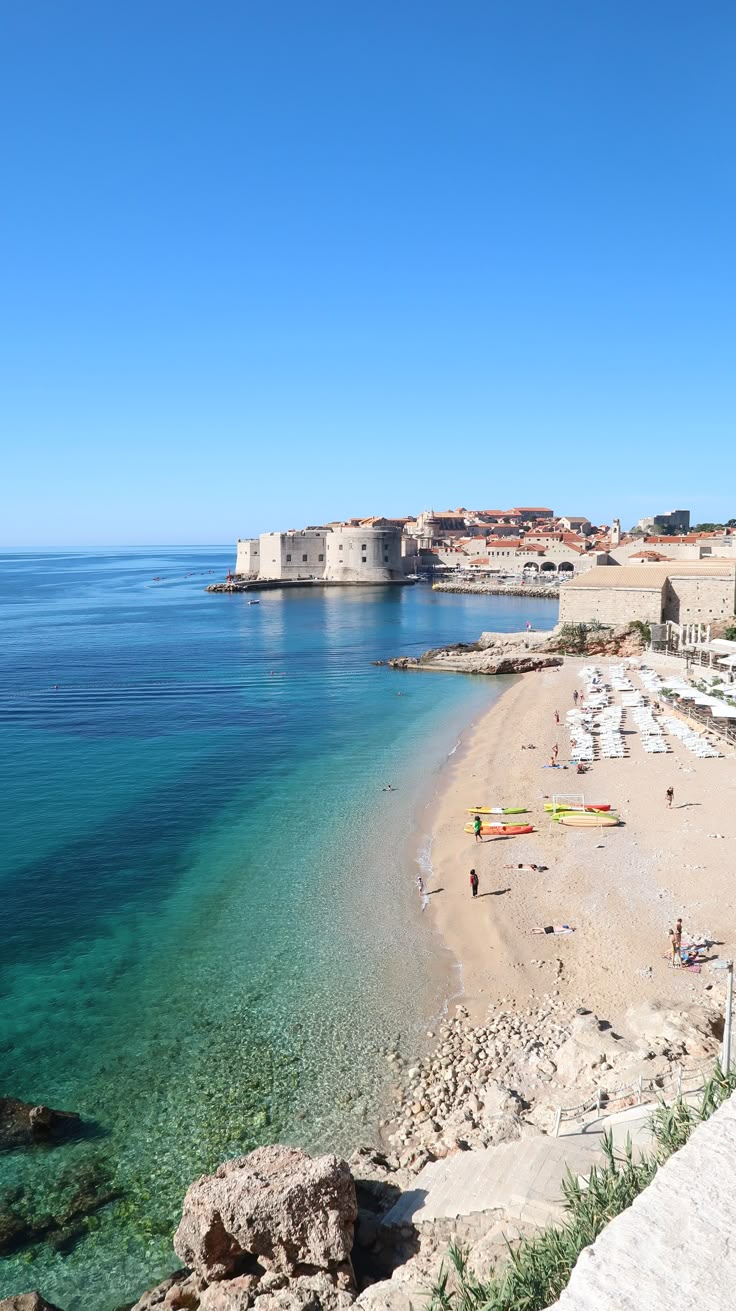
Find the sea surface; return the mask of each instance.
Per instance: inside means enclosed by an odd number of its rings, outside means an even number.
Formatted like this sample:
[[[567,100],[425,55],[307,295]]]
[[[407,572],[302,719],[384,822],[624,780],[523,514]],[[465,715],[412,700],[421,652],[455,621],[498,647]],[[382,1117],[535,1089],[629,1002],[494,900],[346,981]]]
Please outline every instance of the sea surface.
[[[452,961],[424,921],[414,881],[441,773],[462,732],[502,691],[502,680],[406,673],[373,666],[372,661],[498,630],[554,626],[556,601],[435,594],[427,586],[268,592],[253,606],[247,596],[211,595],[203,590],[232,564],[232,549],[212,547],[0,555],[0,852],[0,1092],[82,1113],[85,1132],[67,1145],[0,1154],[0,1211],[37,1225],[44,1215],[67,1223],[0,1263],[0,1297],[36,1287],[66,1311],[114,1311],[177,1266],[170,1242],[188,1182],[226,1157],[274,1140],[345,1151],[373,1138],[392,1080],[387,1051],[416,1052],[452,988]],[[92,1198],[114,1200],[89,1213]]]

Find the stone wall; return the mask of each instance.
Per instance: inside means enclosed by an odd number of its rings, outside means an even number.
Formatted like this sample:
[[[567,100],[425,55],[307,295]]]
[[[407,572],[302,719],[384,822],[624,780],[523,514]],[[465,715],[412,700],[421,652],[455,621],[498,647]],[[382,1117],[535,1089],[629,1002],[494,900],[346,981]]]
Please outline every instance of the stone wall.
[[[637,620],[659,623],[662,617],[664,585],[656,588],[574,587],[562,588],[560,594],[560,623],[588,623],[594,620],[606,625],[618,625]]]
[[[736,1224],[736,1193],[732,1184],[736,1167],[736,1100],[733,1096],[705,1123],[698,1127],[684,1147],[668,1160],[651,1183],[624,1213],[612,1220],[594,1244],[583,1251],[573,1271],[569,1285],[551,1311],[671,1311],[672,1306],[693,1306],[708,1311],[734,1306],[735,1277],[733,1235]]]
[[[265,579],[321,579],[325,573],[325,532],[312,530],[293,532],[260,534],[260,576]]]
[[[736,583],[734,578],[717,578],[699,577],[679,578],[675,577],[670,579],[665,589],[664,610],[664,619],[679,623],[697,622],[705,623],[732,618],[736,601]]]
[[[238,539],[235,572],[236,576],[258,575],[260,567],[260,543],[258,538],[252,539]]]

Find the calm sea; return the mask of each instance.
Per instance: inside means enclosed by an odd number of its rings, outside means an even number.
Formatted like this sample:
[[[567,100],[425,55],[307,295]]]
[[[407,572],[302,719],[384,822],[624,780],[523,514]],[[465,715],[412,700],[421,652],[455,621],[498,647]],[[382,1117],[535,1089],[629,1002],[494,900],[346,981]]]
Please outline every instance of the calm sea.
[[[230,548],[156,549],[0,556],[0,676],[2,851],[2,949],[0,953],[0,1092],[81,1112],[90,1128],[78,1143],[0,1156],[0,1208],[30,1221],[75,1210],[81,1189],[117,1199],[84,1220],[75,1236],[8,1255],[0,1268],[0,1297],[36,1286],[67,1311],[112,1311],[174,1268],[170,1239],[188,1182],[226,1157],[276,1139],[340,1151],[372,1138],[391,1078],[386,1049],[413,1051],[446,997],[451,962],[422,920],[414,880],[431,795],[461,731],[502,689],[494,680],[409,674],[374,667],[371,661],[477,636],[480,630],[553,626],[556,602],[444,595],[423,586],[263,593],[258,607],[242,596],[206,595],[204,588],[233,562]]]

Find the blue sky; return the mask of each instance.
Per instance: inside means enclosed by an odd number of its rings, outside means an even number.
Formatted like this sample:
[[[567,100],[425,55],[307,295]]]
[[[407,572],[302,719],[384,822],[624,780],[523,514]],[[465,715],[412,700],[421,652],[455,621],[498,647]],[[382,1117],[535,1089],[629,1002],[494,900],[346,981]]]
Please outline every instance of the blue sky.
[[[428,506],[541,504],[601,521],[689,505],[699,520],[736,516],[734,460],[736,9],[725,3],[546,0],[209,0],[129,0],[123,5],[27,0],[3,6],[0,18],[0,238],[3,254],[0,324],[0,541],[4,546],[223,541],[264,530],[356,514],[417,512]]]

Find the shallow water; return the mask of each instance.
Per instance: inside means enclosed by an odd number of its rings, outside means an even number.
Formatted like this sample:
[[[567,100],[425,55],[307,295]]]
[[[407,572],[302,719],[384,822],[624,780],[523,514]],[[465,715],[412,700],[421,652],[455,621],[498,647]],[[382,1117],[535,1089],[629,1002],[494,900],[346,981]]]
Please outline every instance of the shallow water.
[[[171,1235],[187,1183],[224,1157],[276,1139],[343,1150],[372,1137],[391,1071],[384,1052],[395,1043],[410,1053],[445,998],[450,961],[421,921],[410,852],[421,844],[414,818],[462,730],[501,690],[492,680],[407,674],[371,666],[372,660],[477,636],[479,630],[553,626],[555,602],[439,594],[425,587],[264,593],[260,605],[202,590],[231,563],[231,550],[184,548],[0,557],[0,678],[3,928],[0,961],[0,1071],[4,1093],[80,1111],[90,1122],[90,1135],[65,1147],[0,1156],[0,1200],[34,1216],[60,1212],[74,1194],[81,1168],[120,1197],[86,1222],[74,1246],[62,1253],[46,1243],[7,1258],[0,1270],[0,1296],[34,1286],[69,1311],[110,1311],[172,1269]]]

